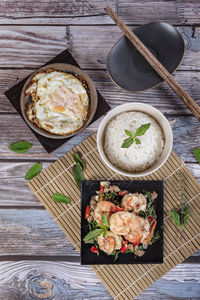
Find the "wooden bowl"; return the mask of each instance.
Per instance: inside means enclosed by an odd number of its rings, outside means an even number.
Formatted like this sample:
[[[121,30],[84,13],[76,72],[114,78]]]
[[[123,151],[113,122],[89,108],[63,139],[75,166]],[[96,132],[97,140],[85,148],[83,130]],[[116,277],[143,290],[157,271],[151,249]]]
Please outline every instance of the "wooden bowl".
[[[93,118],[96,112],[98,99],[96,89],[91,79],[79,68],[73,65],[61,63],[57,63],[53,64],[50,64],[43,67],[39,69],[30,76],[25,83],[21,93],[20,104],[22,114],[26,122],[29,126],[32,129],[38,133],[46,137],[56,139],[60,139],[67,138],[73,136],[77,134],[89,125]],[[30,101],[30,97],[29,96],[27,97],[24,92],[26,89],[33,76],[40,71],[44,71],[51,68],[56,70],[59,71],[63,71],[69,73],[71,73],[76,76],[79,75],[86,81],[88,87],[89,93],[89,99],[90,103],[89,108],[89,116],[87,121],[86,124],[74,133],[66,135],[59,135],[48,132],[45,130],[36,126],[36,125],[31,123],[27,118],[25,110],[27,105]]]

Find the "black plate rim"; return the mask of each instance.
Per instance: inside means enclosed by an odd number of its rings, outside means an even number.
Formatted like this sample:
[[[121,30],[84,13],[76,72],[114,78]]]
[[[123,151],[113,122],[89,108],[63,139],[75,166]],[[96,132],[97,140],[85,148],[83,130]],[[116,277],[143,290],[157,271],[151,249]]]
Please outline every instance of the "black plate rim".
[[[81,246],[80,250],[81,260],[81,265],[91,265],[82,262],[82,248],[84,247],[84,243],[82,239],[82,219],[83,201],[83,197],[82,193],[83,189],[82,186],[83,186],[85,182],[94,183],[92,182],[108,181],[116,184],[119,182],[130,182],[130,181],[134,182],[138,182],[142,183],[147,182],[157,182],[161,183],[162,187],[162,220],[161,224],[162,232],[162,245],[161,247],[162,261],[158,262],[148,261],[150,262],[142,262],[136,261],[138,262],[122,263],[115,263],[109,264],[97,263],[94,265],[116,265],[114,264],[120,265],[124,265],[128,264],[132,265],[139,264],[162,264],[164,261],[164,184],[165,184],[164,180],[120,180],[113,180],[99,179],[96,179],[92,180],[85,180],[81,181],[81,233],[80,231],[81,239]]]
[[[121,89],[130,93],[134,94],[147,91],[153,88],[157,87],[163,83],[164,81],[165,80],[160,80],[162,81],[154,85],[153,86],[146,89],[138,90],[129,90],[122,87],[114,80],[109,71],[108,64],[108,59],[110,54],[112,50],[117,44],[119,42],[126,36],[124,34],[120,39],[115,42],[115,43],[109,51],[106,57],[106,69],[108,73],[110,78],[114,84],[115,84]],[[179,63],[173,72],[170,72],[171,75],[173,75],[179,67],[183,60],[185,54],[186,48],[185,42],[182,35],[177,29],[176,27],[169,23],[162,21],[154,21],[152,22],[143,24],[137,27],[137,29],[144,26],[149,25],[156,23],[163,23],[167,24],[171,26],[176,30],[180,37],[183,42],[183,55]],[[135,31],[133,30],[132,30],[133,32]]]

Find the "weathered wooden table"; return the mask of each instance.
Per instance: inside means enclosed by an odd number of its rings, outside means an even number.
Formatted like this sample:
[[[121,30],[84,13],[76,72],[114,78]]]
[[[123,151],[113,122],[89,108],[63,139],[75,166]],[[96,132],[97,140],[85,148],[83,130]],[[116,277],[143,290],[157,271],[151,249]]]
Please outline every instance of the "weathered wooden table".
[[[139,101],[153,105],[162,111],[171,122],[174,135],[174,150],[183,159],[194,176],[200,180],[200,166],[196,163],[191,150],[200,144],[200,125],[170,89],[164,84],[149,91],[133,94],[121,90],[111,82],[105,69],[106,56],[110,48],[122,35],[120,31],[104,13],[103,9],[108,3],[114,9],[131,28],[155,20],[163,20],[175,25],[184,37],[186,45],[186,52],[182,63],[174,76],[190,94],[196,100],[200,99],[200,4],[198,0],[188,1],[114,0],[109,1],[87,0],[62,0],[58,1],[34,0],[2,0],[0,4],[1,45],[0,52],[0,163],[0,299],[18,300],[31,299],[113,299],[102,284],[88,267],[80,265],[80,258],[78,253],[48,213],[30,191],[24,179],[25,172],[34,162],[43,161],[45,167],[97,130],[101,120],[96,121],[81,134],[71,140],[52,154],[47,154],[4,96],[3,92],[38,67],[52,58],[64,49],[68,48],[86,72],[94,81],[96,86],[112,107],[126,102]],[[200,299],[200,251],[168,273],[137,298],[139,299]],[[12,153],[7,146],[12,142],[21,139],[27,140],[33,143],[32,149],[23,155]]]

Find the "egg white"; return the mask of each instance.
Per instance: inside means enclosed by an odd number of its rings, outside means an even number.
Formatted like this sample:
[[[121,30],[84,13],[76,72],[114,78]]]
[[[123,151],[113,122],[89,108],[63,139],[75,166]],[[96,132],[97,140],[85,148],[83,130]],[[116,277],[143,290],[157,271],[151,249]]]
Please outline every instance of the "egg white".
[[[28,106],[26,113],[29,120],[34,123],[39,127],[44,129],[49,132],[60,135],[65,135],[76,132],[78,130],[83,127],[88,118],[89,104],[89,97],[85,87],[80,80],[73,75],[72,74],[59,71],[51,71],[46,73],[42,72],[37,73],[32,79],[31,83],[28,87],[25,92],[26,95],[32,95],[32,100],[31,105]],[[68,88],[73,95],[78,95],[82,104],[84,109],[81,115],[73,114],[71,110],[67,106],[63,112],[57,111],[52,107],[51,102],[52,95],[61,88]]]

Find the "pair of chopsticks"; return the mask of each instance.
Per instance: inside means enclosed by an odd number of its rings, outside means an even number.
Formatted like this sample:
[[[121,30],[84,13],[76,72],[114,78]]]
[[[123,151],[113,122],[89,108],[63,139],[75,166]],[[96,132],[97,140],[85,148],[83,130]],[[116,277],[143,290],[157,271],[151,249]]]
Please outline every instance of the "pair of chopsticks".
[[[160,76],[170,87],[177,95],[189,109],[196,118],[200,121],[200,108],[197,104],[190,96],[182,87],[172,76],[167,70],[157,59],[148,49],[141,41],[128,27],[114,12],[109,5],[105,9],[105,10],[110,17],[111,17],[118,27],[122,30],[125,35],[129,40],[143,56],[154,69]]]

